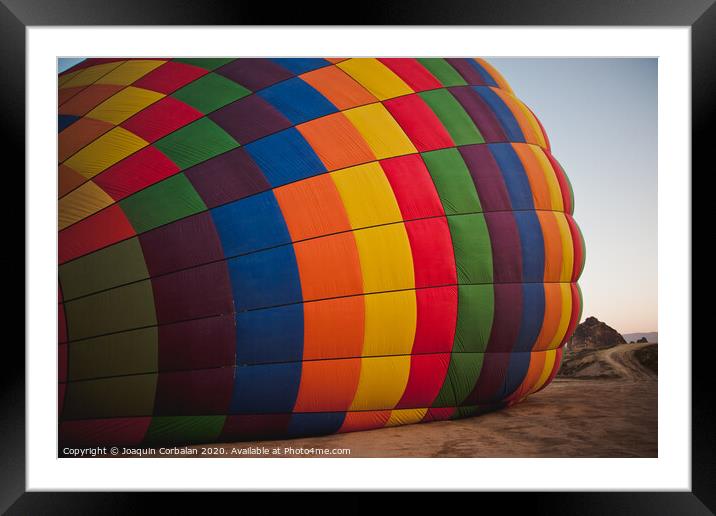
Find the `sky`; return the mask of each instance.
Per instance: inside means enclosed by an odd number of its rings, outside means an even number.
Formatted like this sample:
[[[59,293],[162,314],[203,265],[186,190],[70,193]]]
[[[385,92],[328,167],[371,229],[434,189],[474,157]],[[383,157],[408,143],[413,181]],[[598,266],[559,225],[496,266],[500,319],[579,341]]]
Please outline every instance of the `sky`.
[[[553,154],[560,162],[572,182],[575,198],[575,219],[583,233],[587,249],[585,269],[580,281],[584,302],[583,318],[594,316],[623,333],[657,331],[657,60],[621,58],[487,58],[509,82],[517,96],[530,107],[543,124],[550,140]],[[82,59],[58,59],[58,71],[63,71]]]

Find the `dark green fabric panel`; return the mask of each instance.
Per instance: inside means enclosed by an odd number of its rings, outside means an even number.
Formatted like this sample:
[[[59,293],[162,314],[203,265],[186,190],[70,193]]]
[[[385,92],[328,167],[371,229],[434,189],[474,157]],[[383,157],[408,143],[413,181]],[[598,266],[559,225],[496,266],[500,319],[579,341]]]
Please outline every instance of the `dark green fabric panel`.
[[[178,166],[183,169],[204,161],[224,152],[240,146],[233,138],[208,118],[201,118],[164,137],[153,144],[157,148],[166,155]]]
[[[158,331],[156,327],[117,333],[105,336],[69,343],[68,353],[69,381],[93,378],[157,372],[158,368]]]
[[[484,359],[484,353],[452,353],[447,375],[439,394],[433,403],[433,407],[454,407],[460,404],[472,391],[476,382],[480,375]]]
[[[157,374],[145,374],[76,382],[68,382],[64,401],[63,418],[67,419],[145,416],[150,415],[153,410],[157,380]]]
[[[213,70],[230,62],[234,60],[234,58],[176,58],[172,60],[178,62],[179,62],[195,66],[209,70]]]
[[[485,140],[472,120],[462,107],[449,91],[444,89],[439,89],[419,93],[420,97],[427,103],[443,124],[457,146],[472,144],[483,143]]]
[[[451,233],[454,251],[459,284],[484,284],[493,282],[493,267],[491,243],[487,225],[483,214],[451,215],[447,217]]]
[[[484,352],[487,348],[491,332],[494,314],[494,288],[492,284],[483,285],[459,285],[458,290],[458,313],[453,348],[453,352]]]
[[[422,157],[430,173],[442,203],[446,215],[465,213],[481,212],[482,210],[478,195],[470,173],[458,149],[450,148],[423,153]]]
[[[149,279],[92,295],[65,303],[69,339],[74,340],[143,327],[155,325],[156,319],[152,287]]]
[[[443,58],[418,58],[418,61],[434,75],[443,86],[453,86],[466,85],[467,83],[459,73]]]
[[[207,210],[206,206],[203,201],[184,174],[180,173],[169,178],[120,201],[120,205],[136,231],[141,233],[181,218]]]
[[[209,73],[184,87],[173,93],[172,96],[185,103],[190,105],[205,114],[209,113],[221,107],[245,96],[251,93],[248,89],[218,74]]]
[[[182,416],[154,417],[145,437],[145,444],[150,445],[154,444],[168,446],[189,443],[206,443],[216,442],[223,428],[226,416]]]
[[[70,299],[146,278],[148,277],[148,273],[142,250],[136,237],[118,243],[59,266],[59,274],[64,300]]]

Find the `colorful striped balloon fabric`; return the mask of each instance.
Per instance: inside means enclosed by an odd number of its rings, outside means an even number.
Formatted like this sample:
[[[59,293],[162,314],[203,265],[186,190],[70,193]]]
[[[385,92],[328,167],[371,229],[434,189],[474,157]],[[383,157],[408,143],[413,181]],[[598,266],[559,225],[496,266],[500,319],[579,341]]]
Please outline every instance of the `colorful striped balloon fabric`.
[[[502,76],[484,59],[394,58],[181,58],[173,59],[88,59],[59,75],[59,435],[61,445],[156,446],[310,436],[464,417],[510,406],[548,385],[558,371],[563,345],[580,319],[582,302],[577,282],[585,261],[584,241],[573,219],[573,191],[538,119],[514,94]]]

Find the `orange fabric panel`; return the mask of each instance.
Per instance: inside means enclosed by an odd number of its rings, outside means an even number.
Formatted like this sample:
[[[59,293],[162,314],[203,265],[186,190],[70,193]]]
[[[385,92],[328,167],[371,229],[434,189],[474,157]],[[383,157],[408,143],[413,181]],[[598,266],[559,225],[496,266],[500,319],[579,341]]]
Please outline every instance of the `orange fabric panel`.
[[[349,408],[356,391],[360,373],[361,359],[340,359],[332,360],[304,361],[302,365],[301,379],[298,394],[293,411],[298,412],[345,411]]]
[[[294,249],[298,266],[303,297],[305,301],[360,294],[363,286],[360,262],[357,248],[353,232],[347,232],[294,243]]]
[[[365,308],[363,296],[354,296],[304,303],[303,307],[304,313],[304,341],[303,360],[309,360],[345,357],[356,357],[361,355],[363,346],[365,319]]]
[[[544,282],[556,282],[561,281],[563,260],[562,234],[554,211],[536,211],[542,229],[545,253],[545,261]]]
[[[323,235],[350,230],[351,226],[341,198],[333,180],[327,173],[283,186],[273,190],[293,241],[296,241]]]
[[[58,90],[58,104],[61,105],[71,98],[84,89],[81,85],[76,87],[69,88],[63,89]]]
[[[552,210],[551,196],[548,184],[544,174],[544,171],[532,150],[528,144],[517,143],[513,143],[512,147],[518,155],[522,163],[528,178],[532,191],[535,209],[540,210]]]
[[[326,167],[330,171],[376,160],[375,156],[363,137],[343,113],[336,113],[307,122],[296,127],[308,142]]]
[[[59,114],[82,116],[87,113],[102,102],[109,98],[123,88],[123,86],[115,85],[90,85],[80,92],[70,98],[59,106]]]
[[[544,352],[532,352],[530,355],[530,362],[527,374],[519,387],[509,396],[508,400],[510,404],[519,402],[526,397],[537,383],[544,369],[546,353]]]
[[[545,309],[542,327],[532,351],[543,351],[547,349],[551,343],[554,336],[558,329],[561,317],[562,301],[561,291],[559,283],[544,283],[545,297]]]
[[[370,103],[377,102],[378,99],[345,72],[339,68],[334,66],[329,66],[302,74],[299,77],[316,89],[340,110],[343,110]]]
[[[66,165],[60,164],[58,170],[58,197],[62,197],[71,191],[77,188],[86,181],[86,179]]]
[[[323,58],[326,60],[334,64],[345,60],[349,58],[341,57],[339,58]]]
[[[61,163],[77,152],[77,151],[114,127],[112,124],[103,121],[84,118],[81,118],[69,126],[58,135],[58,158]]]
[[[385,426],[390,418],[392,410],[383,410],[379,411],[348,412],[342,425],[338,432],[339,433],[368,430],[382,428]]]
[[[489,62],[482,58],[474,58],[482,67],[486,69],[491,76],[497,83],[500,88],[512,93],[512,89],[501,73],[494,68]]]

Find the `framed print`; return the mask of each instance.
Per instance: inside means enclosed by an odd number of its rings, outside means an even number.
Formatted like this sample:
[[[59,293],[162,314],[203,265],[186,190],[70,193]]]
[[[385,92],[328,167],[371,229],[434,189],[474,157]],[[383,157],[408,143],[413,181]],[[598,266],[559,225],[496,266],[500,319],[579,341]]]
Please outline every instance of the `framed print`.
[[[524,501],[544,512],[706,513],[713,508],[713,410],[704,373],[709,361],[691,339],[691,159],[702,153],[711,106],[714,7],[696,2],[663,13],[647,2],[633,6],[551,5],[510,10],[456,3],[450,11],[432,6],[359,15],[348,26],[320,17],[302,26],[286,12],[242,11],[242,5],[201,10],[159,1],[132,14],[131,3],[104,13],[88,6],[5,2],[3,24],[9,52],[4,59],[8,121],[26,118],[26,352],[8,358],[8,389],[5,496],[10,513],[61,512],[69,505],[132,504],[132,493],[77,501],[83,491],[540,491]],[[8,149],[20,147],[19,124],[8,137]]]

